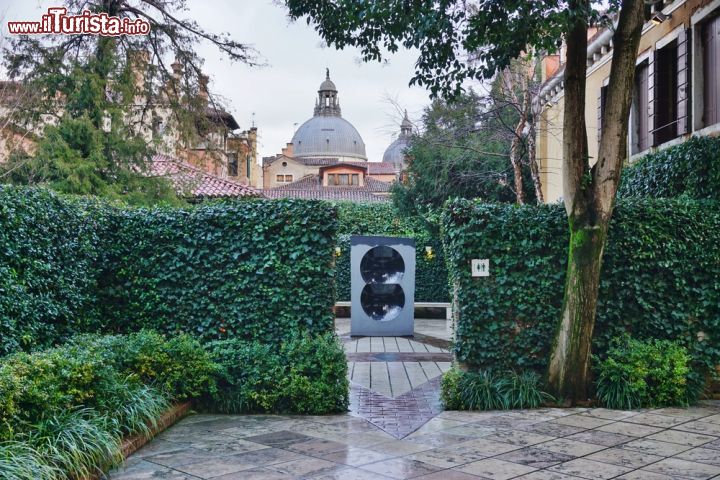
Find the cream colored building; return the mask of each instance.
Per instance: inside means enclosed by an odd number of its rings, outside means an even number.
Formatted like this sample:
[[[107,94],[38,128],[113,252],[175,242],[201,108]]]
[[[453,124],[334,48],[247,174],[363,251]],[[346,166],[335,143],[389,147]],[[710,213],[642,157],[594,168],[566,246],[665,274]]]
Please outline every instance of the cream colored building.
[[[685,141],[693,135],[720,135],[720,0],[677,0],[658,3],[652,7],[651,20],[644,25],[636,64],[636,77],[628,134],[628,160],[631,162],[644,155]],[[562,199],[562,155],[563,145],[562,122],[564,103],[562,79],[564,70],[561,51],[559,56],[548,57],[545,61],[545,83],[537,98],[543,108],[538,128],[537,145],[537,158],[541,169],[543,192],[548,203]],[[612,54],[612,29],[591,32],[587,55],[588,62],[585,111],[590,159],[592,164],[597,156],[605,90],[609,79]]]

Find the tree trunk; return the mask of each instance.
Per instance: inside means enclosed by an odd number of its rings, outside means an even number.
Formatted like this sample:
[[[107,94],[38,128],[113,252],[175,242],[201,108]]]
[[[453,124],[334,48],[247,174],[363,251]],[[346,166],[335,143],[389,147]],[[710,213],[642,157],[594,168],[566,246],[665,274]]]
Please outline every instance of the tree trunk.
[[[570,244],[562,313],[549,364],[548,383],[556,395],[573,403],[587,400],[591,381],[590,362],[603,252],[626,149],[629,112],[634,82],[635,64],[643,22],[643,0],[623,0],[618,23],[613,39],[613,57],[597,163],[590,170],[587,150],[587,137],[584,118],[587,33],[587,25],[583,19],[576,19],[567,37],[567,60],[565,72],[564,145],[563,160],[564,200],[570,228]],[[588,7],[587,0],[570,1],[570,8]]]
[[[522,174],[522,161],[521,148],[531,103],[531,96],[527,88],[527,80],[520,66],[520,73],[516,75],[513,71],[507,71],[508,93],[515,103],[520,104],[516,94],[516,90],[520,92],[523,96],[522,104],[518,105],[520,108],[520,117],[515,128],[510,150],[510,159],[514,175],[514,181],[517,203],[521,205],[525,204],[525,198]],[[517,85],[510,79],[516,76],[518,77]]]
[[[530,170],[536,196],[536,200],[538,204],[544,203],[544,196],[542,190],[542,180],[541,182],[539,167],[537,162],[535,137],[536,133],[535,123],[538,115],[533,115],[529,122],[529,130],[527,138],[528,159]]]
[[[607,226],[590,226],[586,225],[578,228],[571,228],[568,264],[565,282],[565,293],[562,318],[549,368],[549,382],[554,388],[554,392],[559,398],[568,399],[574,402],[586,400],[588,396],[588,386],[590,382],[590,360],[593,331],[595,319],[602,257],[607,231]]]

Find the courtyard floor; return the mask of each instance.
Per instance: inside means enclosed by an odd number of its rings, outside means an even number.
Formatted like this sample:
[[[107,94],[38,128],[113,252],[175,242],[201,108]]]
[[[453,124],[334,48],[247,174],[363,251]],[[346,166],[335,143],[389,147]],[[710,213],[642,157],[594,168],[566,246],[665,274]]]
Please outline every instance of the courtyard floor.
[[[336,327],[345,345],[351,383],[351,405],[348,414],[328,416],[235,415],[193,415],[182,420],[130,457],[123,467],[111,473],[111,480],[150,479],[264,479],[273,480],[308,479],[377,480],[390,479],[461,480],[522,478],[530,480],[597,479],[699,479],[720,478],[720,402],[709,402],[694,408],[623,411],[600,409],[546,409],[504,412],[443,412],[439,400],[439,375],[449,368],[451,359],[447,347],[448,335],[443,321],[417,320],[415,338],[385,337],[350,339],[346,320],[339,320]]]

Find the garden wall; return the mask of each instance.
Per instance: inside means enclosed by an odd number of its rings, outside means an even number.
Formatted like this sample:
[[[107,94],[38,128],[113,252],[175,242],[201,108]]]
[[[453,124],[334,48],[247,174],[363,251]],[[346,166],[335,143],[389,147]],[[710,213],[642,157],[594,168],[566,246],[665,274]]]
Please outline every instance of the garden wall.
[[[329,204],[316,201],[283,200],[216,203],[185,209],[113,209],[106,216],[99,295],[101,312],[109,330],[124,332],[148,327],[167,333],[187,332],[204,339],[235,337],[273,343],[300,329],[315,333],[331,331],[333,327],[332,307],[335,301],[333,257],[336,228],[336,211]]]
[[[682,144],[646,155],[623,170],[618,193],[618,197],[636,197],[669,198],[683,197],[691,199],[707,199],[720,200],[720,137],[695,137]]]
[[[457,199],[448,204],[443,216],[444,239],[456,304],[457,326],[455,350],[458,359],[473,368],[487,367],[545,369],[560,312],[567,255],[568,231],[566,216],[562,205],[540,206],[486,205]],[[709,370],[720,363],[720,204],[711,201],[637,200],[620,201],[613,217],[604,258],[593,352],[602,354],[613,336],[628,332],[639,338],[676,339],[688,346],[696,361]],[[471,278],[470,261],[474,258],[489,258],[490,278]]]
[[[47,345],[67,338],[74,333],[97,328],[96,293],[98,249],[97,221],[86,212],[86,204],[64,199],[43,189],[23,189],[0,185],[0,356],[21,349],[27,350],[40,345]]]
[[[340,255],[337,259],[336,282],[338,301],[349,301],[351,281],[350,268],[350,235],[377,235],[414,238],[416,242],[416,283],[415,300],[422,302],[449,302],[448,277],[442,244],[439,234],[433,232],[417,218],[399,218],[391,204],[370,204],[338,203],[338,245],[340,249]],[[426,245],[432,247],[433,255],[427,256],[425,250]]]
[[[0,356],[18,350],[61,343],[74,334],[88,332],[129,332],[149,327],[167,333],[187,332],[204,340],[231,337],[276,343],[298,329],[317,334],[332,331],[335,296],[333,256],[337,225],[335,208],[325,202],[289,200],[215,203],[181,209],[175,208],[136,209],[85,200],[73,200],[42,189],[0,187]]]

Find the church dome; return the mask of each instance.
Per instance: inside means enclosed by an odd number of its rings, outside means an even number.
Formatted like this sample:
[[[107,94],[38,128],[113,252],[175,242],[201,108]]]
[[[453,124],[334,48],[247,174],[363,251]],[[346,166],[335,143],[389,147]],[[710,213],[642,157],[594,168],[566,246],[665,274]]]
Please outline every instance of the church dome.
[[[384,152],[382,162],[385,163],[391,163],[400,166],[401,168],[405,166],[406,152],[409,145],[412,132],[412,125],[407,115],[406,111],[401,126],[401,132],[397,139],[390,144]]]
[[[338,116],[326,116],[318,115],[308,120],[299,127],[292,139],[293,147],[293,155],[297,157],[314,157],[318,156],[329,157],[349,157],[362,160],[367,160],[364,142],[356,129],[346,120]]]
[[[330,79],[328,70],[325,79],[320,86],[313,116],[299,127],[292,138],[293,150],[293,155],[297,157],[333,157],[350,160],[367,160],[365,145],[359,133],[351,123],[341,117],[341,111],[336,86]]]

